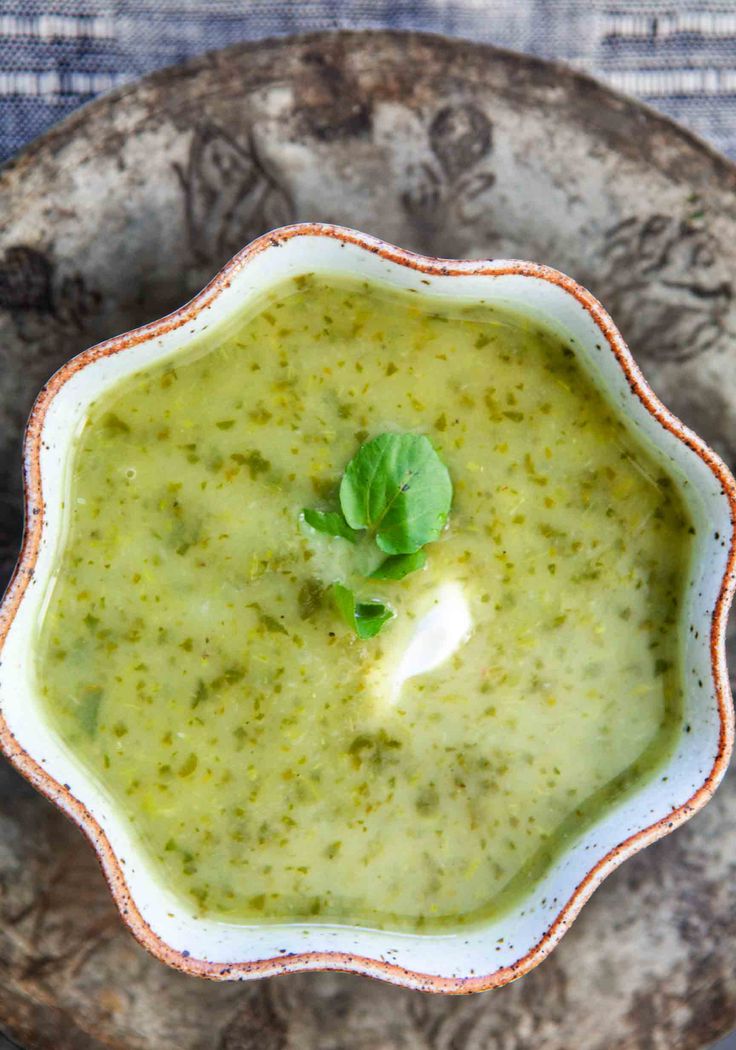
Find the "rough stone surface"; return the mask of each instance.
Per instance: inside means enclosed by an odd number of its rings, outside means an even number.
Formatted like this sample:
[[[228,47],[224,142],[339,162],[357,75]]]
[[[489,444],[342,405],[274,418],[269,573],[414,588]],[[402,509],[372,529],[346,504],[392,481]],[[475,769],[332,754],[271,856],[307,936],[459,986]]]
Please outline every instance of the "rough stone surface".
[[[668,404],[732,462],[736,459],[736,317],[731,276],[736,270],[736,169],[688,134],[643,108],[554,65],[460,42],[384,32],[313,37],[239,46],[152,77],[88,107],[32,146],[0,175],[0,569],[7,577],[17,552],[21,526],[20,441],[24,418],[41,383],[68,357],[97,340],[157,317],[192,295],[235,250],[267,228],[302,218],[350,224],[422,252],[463,257],[516,256],[551,263],[585,283],[608,305],[652,382]],[[726,782],[709,807],[684,829],[629,861],[599,891],[557,950],[539,969],[507,989],[465,999],[433,998],[344,975],[300,975],[247,985],[213,985],[169,971],[144,953],[121,926],[92,853],[78,832],[4,765],[0,774],[0,1023],[13,1037],[38,1050],[310,1050],[526,1050],[700,1050],[736,1024],[736,782]]]

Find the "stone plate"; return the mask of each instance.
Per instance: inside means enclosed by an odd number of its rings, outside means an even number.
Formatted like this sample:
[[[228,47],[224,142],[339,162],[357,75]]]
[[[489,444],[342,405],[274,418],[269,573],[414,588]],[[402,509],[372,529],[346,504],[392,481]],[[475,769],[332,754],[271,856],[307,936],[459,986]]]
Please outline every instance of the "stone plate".
[[[607,305],[661,397],[730,461],[736,460],[736,314],[731,277],[736,270],[736,168],[670,121],[568,69],[484,46],[421,35],[378,32],[311,36],[245,44],[154,75],[81,110],[26,150],[0,174],[0,557],[8,574],[18,547],[21,525],[20,434],[33,397],[53,369],[86,345],[154,318],[187,300],[243,243],[269,228],[296,220],[325,220],[354,226],[427,254],[468,257],[517,256],[557,266],[587,286]],[[562,944],[542,966],[513,987],[466,999],[434,998],[344,975],[300,975],[245,985],[213,985],[168,970],[140,949],[118,919],[90,849],[73,827],[3,765],[0,795],[0,1023],[16,1038],[42,1050],[196,1050],[340,1050],[516,1050],[542,1046],[547,1050],[686,1050],[704,1047],[736,1023],[736,783],[726,783],[709,807],[687,827],[626,863],[595,896]]]

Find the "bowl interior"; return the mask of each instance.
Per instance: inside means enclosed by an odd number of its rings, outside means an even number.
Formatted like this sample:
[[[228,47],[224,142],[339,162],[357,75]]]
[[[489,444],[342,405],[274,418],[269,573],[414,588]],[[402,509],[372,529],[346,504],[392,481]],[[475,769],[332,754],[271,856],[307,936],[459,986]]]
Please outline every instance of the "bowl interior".
[[[495,262],[491,273],[477,274],[478,264],[458,264],[447,274],[438,263],[425,270],[398,251],[390,257],[348,239],[303,232],[261,247],[231,269],[218,294],[206,293],[201,308],[176,315],[184,322],[172,327],[163,322],[108,346],[114,351],[87,354],[80,367],[66,366],[63,384],[53,380],[45,415],[31,420],[29,456],[38,442],[43,493],[42,532],[35,570],[6,635],[0,670],[0,706],[18,748],[33,758],[41,773],[20,753],[15,762],[66,810],[75,811],[74,799],[82,803],[91,817],[86,829],[97,839],[101,828],[112,852],[99,846],[106,870],[115,877],[117,857],[131,898],[152,933],[176,952],[213,963],[241,963],[274,959],[294,953],[346,952],[376,961],[376,974],[385,960],[417,973],[467,979],[514,965],[534,950],[582,882],[594,885],[618,860],[610,854],[626,840],[660,822],[673,823],[672,813],[687,805],[706,783],[726,745],[710,651],[711,623],[728,563],[732,528],[730,504],[717,477],[700,455],[658,420],[633,390],[589,305],[533,267]],[[70,452],[90,402],[122,377],[175,353],[206,326],[225,325],[277,281],[304,272],[348,273],[460,302],[483,299],[538,318],[575,338],[580,361],[661,463],[679,478],[697,532],[686,592],[682,654],[686,690],[683,728],[674,754],[657,776],[599,820],[556,862],[519,910],[485,926],[455,934],[411,935],[324,924],[243,926],[199,919],[162,886],[106,791],[71,754],[45,722],[33,675],[34,639],[50,589],[57,553],[64,539],[63,503],[69,496]],[[622,356],[627,353],[614,329],[607,335]],[[660,826],[645,835],[644,839],[663,833]],[[585,897],[580,894],[569,916]]]

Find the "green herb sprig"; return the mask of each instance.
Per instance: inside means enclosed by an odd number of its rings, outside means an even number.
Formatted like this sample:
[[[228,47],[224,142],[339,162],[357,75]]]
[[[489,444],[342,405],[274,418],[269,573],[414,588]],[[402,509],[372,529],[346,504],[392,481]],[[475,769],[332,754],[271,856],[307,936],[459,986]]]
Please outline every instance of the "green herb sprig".
[[[347,624],[354,629],[357,636],[362,639],[368,639],[377,635],[382,628],[394,616],[393,609],[378,600],[358,601],[350,589],[339,583],[331,585],[335,603],[341,615]]]
[[[388,557],[369,575],[371,579],[399,580],[426,565],[426,554],[422,548],[438,538],[447,521],[452,502],[453,490],[449,472],[429,440],[424,435],[384,433],[364,443],[346,467],[339,488],[340,509],[327,511],[304,509],[302,513],[306,523],[317,531],[355,544],[362,535],[372,539]],[[342,583],[335,583],[332,589],[336,607],[346,622],[361,639],[374,637],[395,614],[389,606],[376,600],[360,601]]]

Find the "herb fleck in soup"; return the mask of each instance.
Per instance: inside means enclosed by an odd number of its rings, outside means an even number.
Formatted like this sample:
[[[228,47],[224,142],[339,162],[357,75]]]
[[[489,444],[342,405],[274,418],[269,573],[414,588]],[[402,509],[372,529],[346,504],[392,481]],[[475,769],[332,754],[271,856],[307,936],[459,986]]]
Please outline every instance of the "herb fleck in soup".
[[[68,747],[92,770],[133,826],[160,878],[201,914],[229,921],[335,921],[406,930],[451,929],[500,914],[529,892],[561,849],[626,792],[653,775],[672,748],[681,718],[681,601],[692,531],[675,483],[633,437],[579,367],[572,344],[535,322],[478,304],[465,308],[344,278],[305,276],[278,288],[234,325],[203,335],[184,352],[121,381],[92,407],[74,452],[67,532],[40,638],[36,670],[49,716]],[[340,518],[341,480],[359,452],[380,435],[423,435],[451,480],[451,506],[438,535],[410,554],[391,554]],[[433,645],[418,671],[404,662],[433,616],[444,617],[452,642]],[[437,514],[449,505],[446,487]]]

